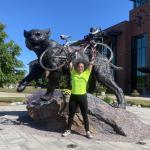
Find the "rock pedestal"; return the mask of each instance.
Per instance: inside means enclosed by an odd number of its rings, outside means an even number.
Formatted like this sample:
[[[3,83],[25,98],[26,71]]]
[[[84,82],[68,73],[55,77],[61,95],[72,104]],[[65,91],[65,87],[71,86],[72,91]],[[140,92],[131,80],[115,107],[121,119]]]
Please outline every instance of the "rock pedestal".
[[[118,108],[114,108],[100,99],[90,94],[87,94],[88,102],[88,114],[90,125],[90,131],[96,134],[102,133],[105,134],[115,134],[125,136],[132,138],[136,137],[143,138],[150,134],[150,127],[141,122],[136,115],[123,109]],[[45,93],[41,92],[36,92],[32,94],[32,95],[28,97],[27,106],[28,113],[33,120],[37,122],[47,123],[48,130],[57,131],[63,131],[66,129],[68,116],[68,108],[67,110],[68,105],[69,97],[67,98],[58,90],[56,90],[53,95],[53,96],[50,101],[48,101],[44,102],[40,100],[40,96],[41,96]],[[72,129],[77,132],[83,132],[84,130],[83,124],[83,120],[79,109],[74,117],[74,121]]]

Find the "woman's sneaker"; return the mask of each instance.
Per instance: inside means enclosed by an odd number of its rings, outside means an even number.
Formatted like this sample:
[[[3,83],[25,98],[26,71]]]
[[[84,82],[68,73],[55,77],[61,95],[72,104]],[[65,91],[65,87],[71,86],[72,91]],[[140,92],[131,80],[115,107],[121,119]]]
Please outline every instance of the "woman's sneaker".
[[[86,133],[86,137],[92,139],[93,137],[91,133],[89,132],[91,131],[87,131]]]
[[[71,130],[67,130],[61,135],[64,137],[65,137],[71,134]]]

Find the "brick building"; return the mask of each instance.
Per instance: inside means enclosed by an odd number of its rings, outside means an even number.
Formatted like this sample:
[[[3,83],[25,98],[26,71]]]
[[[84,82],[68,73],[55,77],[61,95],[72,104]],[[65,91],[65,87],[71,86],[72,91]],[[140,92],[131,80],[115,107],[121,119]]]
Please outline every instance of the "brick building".
[[[117,71],[115,77],[116,75],[116,81],[121,88],[126,92],[130,92],[130,93],[135,89],[136,89],[142,94],[150,94],[150,74],[146,74],[138,70],[142,69],[140,70],[149,68],[150,64],[150,58],[149,60],[150,54],[150,0],[130,0],[133,4],[133,8],[129,13],[129,21],[124,21],[108,28],[105,31],[109,33],[113,33],[113,50],[115,55],[115,59],[114,61],[116,65],[121,66],[124,68],[122,71]]]

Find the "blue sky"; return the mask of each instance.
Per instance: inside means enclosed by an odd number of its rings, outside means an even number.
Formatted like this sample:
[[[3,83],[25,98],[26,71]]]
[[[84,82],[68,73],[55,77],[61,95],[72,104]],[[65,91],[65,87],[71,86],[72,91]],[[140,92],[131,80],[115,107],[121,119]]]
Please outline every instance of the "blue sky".
[[[25,41],[23,35],[23,30],[40,29],[45,29],[49,28],[52,30],[52,34],[50,38],[55,40],[60,43],[63,42],[58,38],[62,34],[68,34],[72,36],[72,40],[76,40],[80,39],[89,32],[89,28],[93,26],[100,27],[104,29],[123,21],[128,20],[129,16],[128,12],[132,9],[133,5],[130,0],[1,0],[0,7],[0,22],[6,25],[6,31],[9,37],[9,40],[13,40],[22,48],[22,52],[18,59],[22,60],[26,67],[25,69],[28,70],[27,64],[33,60],[37,58],[34,52],[28,50],[25,45]]]

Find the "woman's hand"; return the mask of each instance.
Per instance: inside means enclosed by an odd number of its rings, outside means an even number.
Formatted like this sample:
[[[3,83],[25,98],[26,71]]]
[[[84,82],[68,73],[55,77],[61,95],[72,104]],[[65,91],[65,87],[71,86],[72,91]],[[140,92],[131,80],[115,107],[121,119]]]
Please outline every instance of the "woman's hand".
[[[73,68],[73,65],[71,61],[69,64],[69,66],[70,72]]]
[[[96,59],[95,54],[92,50],[92,57],[89,63],[88,69],[91,71],[95,62],[95,57]]]
[[[90,62],[89,63],[88,69],[91,71],[95,62],[95,58],[92,58]]]

